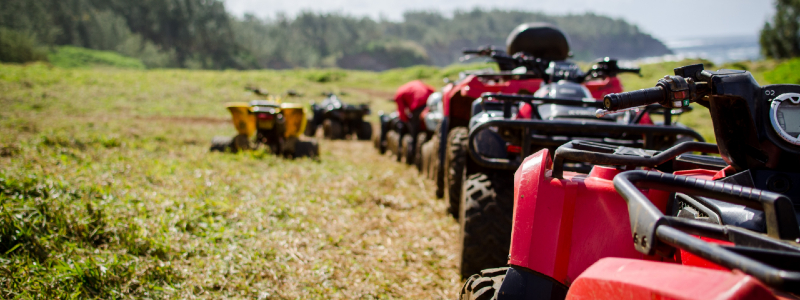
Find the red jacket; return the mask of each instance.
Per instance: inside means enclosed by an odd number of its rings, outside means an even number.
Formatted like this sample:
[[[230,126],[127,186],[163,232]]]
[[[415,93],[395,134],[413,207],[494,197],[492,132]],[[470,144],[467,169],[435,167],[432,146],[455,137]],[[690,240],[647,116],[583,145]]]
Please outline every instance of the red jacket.
[[[435,90],[418,79],[405,84],[399,87],[394,99],[397,104],[400,119],[404,121],[408,121],[409,117],[406,112],[406,109],[412,111],[425,106],[428,98]]]

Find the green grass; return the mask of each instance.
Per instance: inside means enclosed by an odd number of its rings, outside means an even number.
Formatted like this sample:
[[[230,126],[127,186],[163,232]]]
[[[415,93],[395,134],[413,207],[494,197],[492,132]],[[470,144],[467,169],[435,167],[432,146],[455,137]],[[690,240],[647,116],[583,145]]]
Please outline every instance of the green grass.
[[[321,83],[316,79],[329,70],[225,72],[172,70],[64,69],[37,64],[24,66],[0,65],[0,184],[0,273],[0,298],[261,298],[451,298],[458,284],[454,254],[457,225],[445,214],[445,204],[432,198],[432,185],[415,175],[416,171],[378,155],[368,142],[323,142],[321,162],[303,159],[290,162],[261,152],[232,155],[207,152],[212,136],[234,134],[224,102],[253,98],[242,88],[251,83],[279,93],[292,87],[307,96],[290,100],[305,103],[319,99],[321,91],[347,91],[346,100],[371,103],[388,110],[393,104],[387,101],[397,83],[370,72],[350,72]]]
[[[416,171],[378,155],[368,142],[322,142],[322,161],[280,159],[261,151],[234,155],[207,152],[212,136],[234,134],[224,102],[253,99],[243,88],[249,85],[261,86],[277,94],[292,88],[306,95],[285,100],[304,103],[321,100],[323,91],[345,92],[345,101],[370,103],[374,111],[395,109],[391,98],[397,85],[416,78],[440,87],[444,75],[455,79],[458,71],[487,65],[456,66],[448,68],[415,67],[378,73],[332,69],[270,71],[213,71],[58,68],[44,64],[0,65],[0,181],[0,274],[0,297],[9,299],[225,298],[313,299],[318,298],[453,298],[459,285],[456,260],[458,225],[445,213],[446,203],[433,199],[433,184],[416,176]],[[680,62],[643,66],[644,78],[623,76],[627,89],[650,87]],[[710,137],[710,122],[704,109],[700,108],[680,120]],[[742,63],[759,77],[773,62]]]
[[[51,53],[47,55],[48,61],[55,66],[63,68],[79,68],[102,67],[106,67],[130,69],[144,69],[145,65],[138,59],[127,57],[112,51],[102,51],[70,46],[63,46],[57,48]]]
[[[800,67],[800,58],[796,58],[781,63],[774,67],[774,69],[765,73],[765,79],[775,83],[796,84],[800,84],[800,75],[797,71]]]

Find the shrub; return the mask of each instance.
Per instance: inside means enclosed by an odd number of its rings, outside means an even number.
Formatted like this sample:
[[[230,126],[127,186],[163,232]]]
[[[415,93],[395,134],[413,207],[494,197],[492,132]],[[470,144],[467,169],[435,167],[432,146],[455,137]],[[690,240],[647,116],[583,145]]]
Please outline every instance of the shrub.
[[[19,63],[23,63],[27,62],[45,60],[46,58],[45,52],[37,47],[35,39],[30,35],[14,30],[4,28],[0,28],[0,62]]]

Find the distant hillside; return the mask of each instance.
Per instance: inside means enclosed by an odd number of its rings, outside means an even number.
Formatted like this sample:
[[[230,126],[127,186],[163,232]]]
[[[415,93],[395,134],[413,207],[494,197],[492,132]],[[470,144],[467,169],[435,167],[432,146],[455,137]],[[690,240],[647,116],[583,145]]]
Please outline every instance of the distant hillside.
[[[517,25],[527,22],[548,22],[560,26],[569,36],[575,60],[589,60],[605,56],[632,58],[670,54],[669,49],[664,44],[625,21],[592,14],[557,16],[528,12],[492,10],[457,11],[451,18],[435,12],[406,12],[403,22],[379,21],[340,14],[301,13],[294,18],[259,19],[252,16],[237,18],[230,15],[221,0],[155,0],[139,1],[117,0],[0,0],[0,28],[13,35],[0,35],[0,42],[8,44],[18,40],[50,47],[70,45],[99,50],[114,51],[140,60],[149,68],[171,67],[213,69],[238,69],[316,67],[379,70],[423,64],[444,66],[456,62],[462,48],[492,44],[502,47],[509,32]],[[10,53],[8,57],[43,57]],[[15,36],[14,41],[5,41],[3,36]],[[18,49],[36,49],[32,45]]]
[[[240,45],[254,54],[255,64],[266,67],[279,68],[303,66],[322,66],[378,70],[420,64],[448,65],[457,61],[463,48],[490,45],[504,47],[506,38],[514,27],[527,22],[547,22],[557,25],[568,34],[575,59],[588,60],[606,56],[621,58],[634,58],[670,54],[670,50],[660,41],[622,20],[591,14],[559,16],[550,16],[539,13],[494,10],[490,11],[475,10],[468,12],[456,12],[452,18],[430,12],[405,12],[403,22],[376,21],[334,14],[302,13],[294,19],[260,20],[248,15],[236,25],[240,34],[236,38]]]
[[[405,22],[395,24],[388,32],[419,43],[427,50],[433,63],[439,65],[451,64],[460,54],[462,47],[474,47],[478,45],[490,44],[503,47],[507,36],[513,28],[522,23],[533,22],[544,22],[555,24],[567,33],[575,59],[588,60],[606,56],[621,58],[634,58],[669,54],[670,50],[660,41],[640,31],[637,27],[622,20],[591,14],[559,16],[551,16],[540,13],[495,10],[489,11],[474,10],[470,12],[456,12],[453,18],[445,18],[438,14],[422,12],[410,12],[405,14]]]

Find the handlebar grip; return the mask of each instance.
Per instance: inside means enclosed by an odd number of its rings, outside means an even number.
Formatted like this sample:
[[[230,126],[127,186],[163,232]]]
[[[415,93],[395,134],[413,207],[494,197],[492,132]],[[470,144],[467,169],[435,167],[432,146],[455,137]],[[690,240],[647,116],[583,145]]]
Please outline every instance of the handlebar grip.
[[[662,102],[667,98],[662,87],[655,87],[653,88],[644,89],[633,91],[614,94],[609,94],[604,97],[604,108],[607,110],[617,110],[641,106]]]
[[[639,73],[640,73],[641,69],[639,68],[619,68],[619,72]]]

